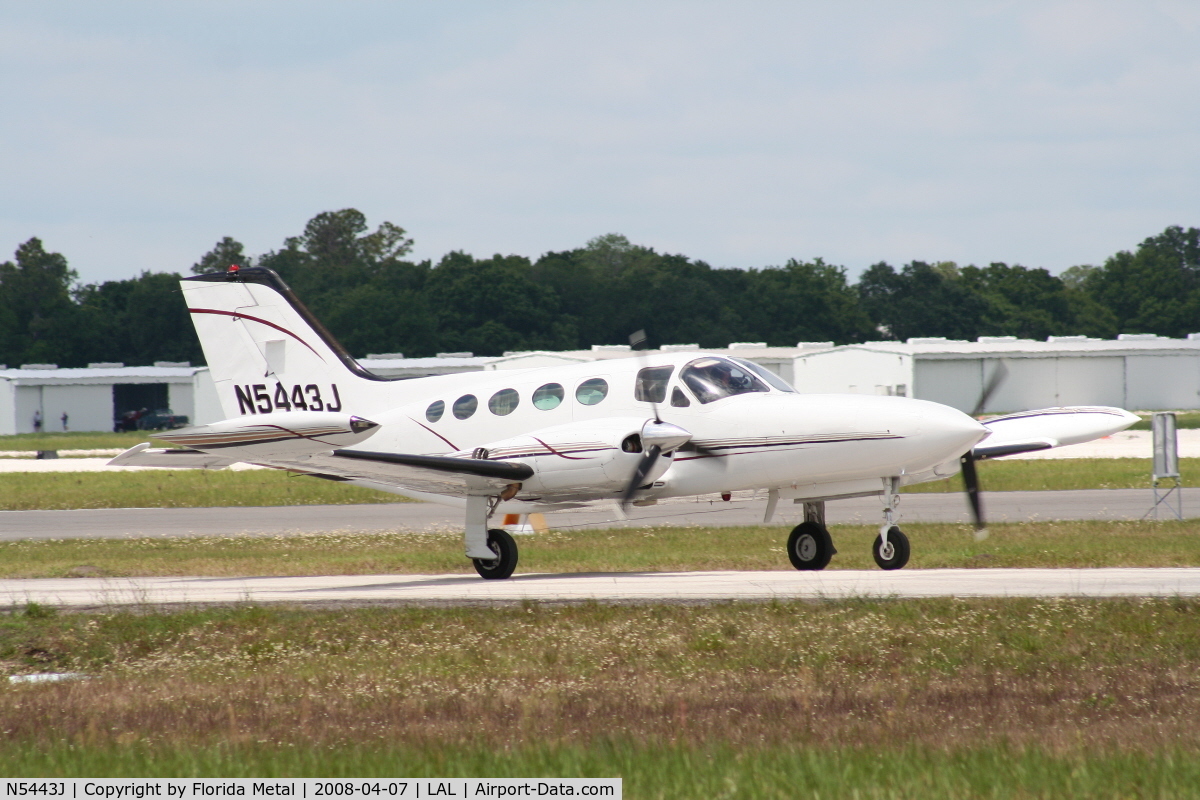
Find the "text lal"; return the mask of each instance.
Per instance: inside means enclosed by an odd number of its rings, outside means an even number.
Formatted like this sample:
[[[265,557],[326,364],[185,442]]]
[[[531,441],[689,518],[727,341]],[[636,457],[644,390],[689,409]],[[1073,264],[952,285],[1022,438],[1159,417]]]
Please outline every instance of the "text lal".
[[[573,796],[577,794],[576,787],[568,784],[558,784],[546,782],[538,782],[499,787],[483,783],[476,784],[473,796],[515,796],[536,797]],[[453,782],[428,782],[426,786],[426,797],[457,797],[461,796],[453,789],[457,784]]]

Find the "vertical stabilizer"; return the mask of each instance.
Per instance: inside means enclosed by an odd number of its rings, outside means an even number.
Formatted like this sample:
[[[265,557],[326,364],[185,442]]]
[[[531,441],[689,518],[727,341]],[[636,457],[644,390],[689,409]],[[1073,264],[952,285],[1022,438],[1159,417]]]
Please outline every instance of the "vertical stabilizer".
[[[295,410],[370,414],[379,406],[386,380],[364,370],[309,312],[274,271],[263,268],[235,268],[226,273],[215,273],[182,279],[182,288],[226,417],[263,414]]]

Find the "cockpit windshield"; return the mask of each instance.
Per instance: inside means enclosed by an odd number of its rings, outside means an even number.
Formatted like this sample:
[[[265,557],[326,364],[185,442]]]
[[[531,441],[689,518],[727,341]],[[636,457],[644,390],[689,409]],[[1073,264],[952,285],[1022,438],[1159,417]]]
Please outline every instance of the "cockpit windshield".
[[[751,370],[777,390],[789,393],[796,393],[796,390],[781,377],[769,369],[763,366],[750,361],[738,358],[730,358],[734,362],[745,366]]]
[[[748,368],[723,358],[713,357],[705,357],[691,362],[680,372],[680,378],[696,396],[701,403],[710,403],[733,395],[757,392],[770,392],[768,386]]]

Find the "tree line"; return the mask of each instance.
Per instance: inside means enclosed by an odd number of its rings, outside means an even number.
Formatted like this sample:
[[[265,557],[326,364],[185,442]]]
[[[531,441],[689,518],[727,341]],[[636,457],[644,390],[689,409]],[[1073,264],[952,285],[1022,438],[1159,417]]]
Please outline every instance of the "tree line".
[[[492,356],[515,350],[585,349],[594,344],[622,344],[633,330],[645,329],[650,345],[689,343],[721,348],[732,341],[759,341],[782,347],[809,340],[848,343],[927,336],[968,339],[991,334],[1043,339],[1054,334],[1111,338],[1120,333],[1152,333],[1176,337],[1200,331],[1200,229],[1173,226],[1098,265],[1075,266],[1056,277],[1044,269],[995,262],[984,266],[915,261],[897,268],[880,261],[851,283],[844,268],[818,258],[759,268],[713,268],[705,262],[636,245],[617,233],[601,236],[576,249],[545,254],[535,260],[515,254],[481,259],[457,250],[435,262],[407,260],[413,243],[402,227],[386,222],[371,231],[362,212],[349,209],[319,214],[278,249],[253,258],[236,239],[225,237],[191,267],[193,274],[253,265],[273,268],[354,355],[398,351],[414,358],[452,350]],[[180,293],[177,273],[149,272],[124,280],[81,284],[63,254],[48,252],[38,238],[20,244],[13,259],[0,265],[0,362],[80,366],[103,360],[145,365],[157,360],[204,362]]]

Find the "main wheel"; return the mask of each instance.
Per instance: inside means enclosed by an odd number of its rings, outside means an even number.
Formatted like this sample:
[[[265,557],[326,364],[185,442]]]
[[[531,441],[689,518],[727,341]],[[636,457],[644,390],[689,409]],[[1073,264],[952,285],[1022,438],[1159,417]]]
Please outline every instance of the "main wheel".
[[[886,546],[883,545],[882,536],[877,536],[872,547],[872,554],[877,565],[884,570],[895,570],[904,567],[908,562],[910,555],[910,545],[907,537],[898,527],[892,526],[888,531],[888,537]]]
[[[787,548],[789,558],[793,566],[799,570],[821,570],[827,566],[835,552],[830,534],[826,528],[814,522],[804,522],[794,528],[789,537]]]
[[[490,550],[497,555],[495,559],[472,559],[473,565],[480,576],[486,579],[507,579],[513,574],[518,562],[518,547],[512,536],[506,531],[502,529],[489,529],[487,543]]]

